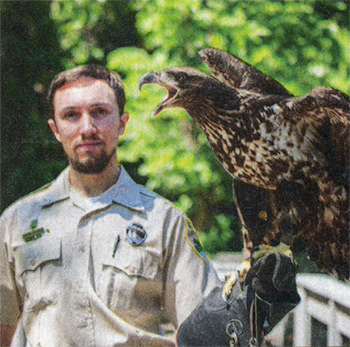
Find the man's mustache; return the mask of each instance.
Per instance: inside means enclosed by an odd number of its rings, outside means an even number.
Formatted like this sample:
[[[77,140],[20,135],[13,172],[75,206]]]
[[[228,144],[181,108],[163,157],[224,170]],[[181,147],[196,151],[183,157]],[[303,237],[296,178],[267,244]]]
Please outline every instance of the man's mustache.
[[[86,138],[81,141],[80,141],[74,145],[74,147],[75,149],[81,146],[88,145],[100,144],[104,144],[104,141],[102,140],[97,136],[93,136],[93,137]]]

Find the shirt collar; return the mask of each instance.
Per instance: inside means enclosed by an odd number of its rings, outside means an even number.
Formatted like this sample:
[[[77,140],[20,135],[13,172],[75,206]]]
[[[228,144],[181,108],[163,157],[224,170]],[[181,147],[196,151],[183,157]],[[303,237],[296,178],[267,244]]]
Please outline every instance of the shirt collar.
[[[51,184],[47,189],[46,192],[45,196],[41,204],[43,208],[49,207],[55,203],[69,198],[69,182],[68,177],[69,167],[67,167],[67,168],[63,170],[57,178]]]
[[[144,206],[141,198],[139,186],[135,183],[122,166],[121,167],[121,172],[118,181],[111,189],[111,194],[107,195],[111,197],[111,202],[139,211],[144,211]],[[70,196],[70,186],[68,174],[69,172],[69,167],[67,167],[57,178],[46,191],[46,194],[41,204],[42,208],[46,208],[60,201],[67,200]]]
[[[125,167],[121,167],[121,173],[117,183],[113,189],[113,201],[116,203],[132,209],[140,211],[144,211],[144,206],[141,198],[140,189],[139,185],[136,184],[128,174],[124,168]]]

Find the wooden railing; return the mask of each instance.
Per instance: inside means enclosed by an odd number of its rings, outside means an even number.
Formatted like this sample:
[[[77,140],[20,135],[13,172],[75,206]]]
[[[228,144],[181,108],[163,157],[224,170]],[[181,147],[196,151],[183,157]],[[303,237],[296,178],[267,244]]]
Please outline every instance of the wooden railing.
[[[294,310],[294,346],[349,346],[350,336],[350,284],[338,281],[327,275],[312,274],[300,274],[297,279],[298,291],[302,299],[301,304]]]
[[[279,323],[267,337],[268,340],[272,346],[286,347],[290,346],[301,347],[350,347],[350,284],[338,281],[331,277],[326,275],[316,274],[298,274],[297,279],[298,291],[301,298],[301,303],[286,317]]]

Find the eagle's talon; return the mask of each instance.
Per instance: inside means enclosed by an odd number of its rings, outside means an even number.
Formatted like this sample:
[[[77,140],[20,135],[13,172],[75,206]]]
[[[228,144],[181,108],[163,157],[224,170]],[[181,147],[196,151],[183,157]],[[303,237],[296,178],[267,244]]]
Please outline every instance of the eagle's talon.
[[[227,274],[225,277],[225,282],[223,286],[223,300],[227,303],[229,302],[229,298],[232,292],[233,287],[235,286],[238,281],[238,278],[236,274],[232,273],[231,274]]]
[[[251,267],[251,265],[250,260],[245,260],[238,266],[237,270],[239,277],[240,282],[243,282],[245,278],[245,277],[249,271]]]
[[[223,286],[223,298],[225,302],[229,302],[229,299],[231,295],[233,288],[237,283],[237,282],[242,283],[251,266],[250,267],[250,262],[249,260],[245,260],[238,266],[237,271],[236,273],[232,273],[225,275],[225,282]]]

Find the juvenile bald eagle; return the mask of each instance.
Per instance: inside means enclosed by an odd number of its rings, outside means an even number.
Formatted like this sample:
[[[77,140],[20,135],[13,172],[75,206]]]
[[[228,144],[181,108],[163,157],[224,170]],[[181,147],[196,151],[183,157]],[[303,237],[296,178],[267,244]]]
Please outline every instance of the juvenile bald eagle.
[[[164,109],[174,107],[184,108],[203,131],[216,155],[225,169],[235,180],[235,198],[241,219],[249,234],[246,240],[256,246],[261,243],[276,244],[286,235],[290,236],[290,243],[298,235],[302,235],[306,242],[310,258],[315,261],[322,270],[336,274],[342,279],[349,279],[349,214],[350,104],[348,96],[331,88],[319,87],[300,97],[294,97],[278,82],[237,58],[219,50],[205,49],[199,53],[200,59],[208,65],[213,75],[211,76],[192,68],[176,67],[157,72],[146,73],[141,79],[139,86],[152,83],[166,87],[169,97],[156,107],[152,115],[157,115]]]

